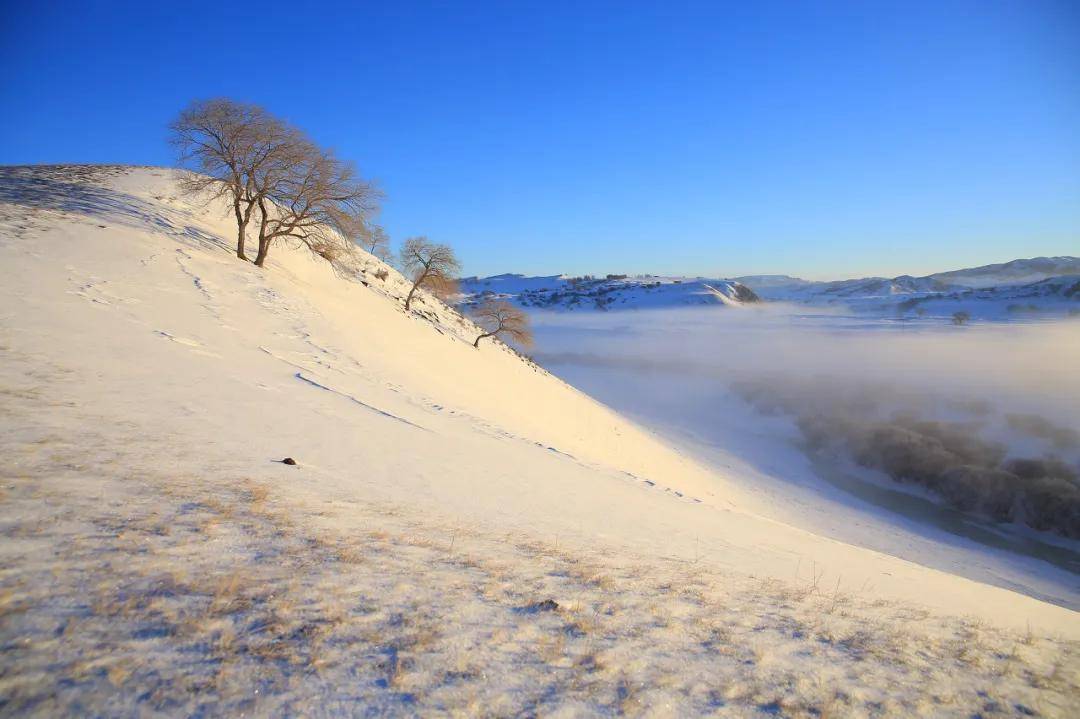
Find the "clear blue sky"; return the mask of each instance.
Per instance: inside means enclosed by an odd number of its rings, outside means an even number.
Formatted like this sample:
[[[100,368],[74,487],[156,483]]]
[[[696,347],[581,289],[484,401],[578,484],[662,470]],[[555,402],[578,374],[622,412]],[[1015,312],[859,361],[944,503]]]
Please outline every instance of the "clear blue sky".
[[[1041,254],[1080,254],[1080,4],[1076,0],[995,2],[641,2],[343,3],[215,3],[21,2],[0,0],[0,163],[73,162],[172,164],[164,126],[193,97],[227,96],[263,104],[359,163],[389,194],[381,219],[395,238],[422,233],[458,248],[467,273],[646,272],[704,274],[783,272],[816,278],[925,272]]]

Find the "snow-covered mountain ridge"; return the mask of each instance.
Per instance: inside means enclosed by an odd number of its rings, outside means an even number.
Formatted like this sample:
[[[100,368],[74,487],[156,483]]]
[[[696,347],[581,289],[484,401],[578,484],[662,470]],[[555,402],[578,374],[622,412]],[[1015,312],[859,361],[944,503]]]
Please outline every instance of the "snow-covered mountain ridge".
[[[629,310],[705,306],[738,307],[760,301],[757,295],[747,286],[734,280],[651,276],[630,278],[624,275],[609,275],[603,278],[555,276],[531,277],[514,274],[506,274],[483,278],[470,277],[460,280],[461,304],[467,307],[488,298],[509,300],[527,308],[555,310]]]
[[[488,298],[506,299],[527,308],[565,311],[650,309],[700,306],[741,307],[764,301],[842,306],[858,312],[891,316],[947,316],[962,310],[977,319],[1006,319],[1020,315],[1056,317],[1080,312],[1080,291],[1075,288],[1075,277],[1080,276],[1080,258],[1063,256],[1025,259],[922,276],[873,277],[833,281],[811,281],[786,275],[749,275],[726,279],[709,279],[698,277],[609,275],[605,277],[529,276],[514,274],[462,278],[460,304],[466,308]]]
[[[1080,258],[1061,256],[1014,260],[1010,262],[938,273],[919,277],[904,275],[891,278],[875,277],[826,282],[815,282],[787,276],[766,275],[735,278],[755,290],[764,300],[803,303],[813,305],[839,305],[860,312],[898,316],[948,315],[963,311],[975,318],[1006,319],[1020,314],[1056,317],[1080,312],[1080,290],[1075,288],[1076,278],[1080,273]]]
[[[742,276],[735,279],[746,284],[768,299],[788,299],[814,295],[837,296],[879,297],[900,294],[917,294],[935,292],[957,292],[962,290],[1027,285],[1054,277],[1080,274],[1080,257],[1059,256],[1018,259],[1009,262],[935,273],[923,276],[902,275],[891,278],[883,277],[871,277],[832,281],[812,281],[786,275],[764,275]]]
[[[1065,256],[1018,259],[1007,262],[936,273],[929,276],[949,285],[957,285],[970,288],[986,288],[996,286],[1021,285],[1031,284],[1052,277],[1061,276],[1080,275],[1080,257]]]

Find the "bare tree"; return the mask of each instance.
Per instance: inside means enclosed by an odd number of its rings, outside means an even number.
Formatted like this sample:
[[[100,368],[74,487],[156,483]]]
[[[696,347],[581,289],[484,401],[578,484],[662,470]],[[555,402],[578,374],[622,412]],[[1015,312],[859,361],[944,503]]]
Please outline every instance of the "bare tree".
[[[413,284],[406,298],[404,310],[409,311],[413,297],[419,288],[426,288],[443,297],[451,293],[456,283],[456,276],[461,270],[460,264],[451,248],[446,245],[433,243],[424,236],[406,238],[400,253],[400,261],[404,271],[413,277]]]
[[[524,311],[510,303],[502,300],[486,300],[473,309],[471,313],[474,321],[485,331],[474,340],[474,347],[478,347],[481,340],[485,338],[507,336],[516,343],[523,346],[530,346],[533,341],[533,337],[528,316]]]
[[[356,238],[366,235],[367,218],[377,210],[381,194],[374,184],[359,177],[353,165],[337,158],[331,150],[321,149],[306,140],[291,148],[285,172],[278,176],[267,177],[267,186],[255,183],[260,194],[257,203],[260,211],[259,248],[255,264],[263,267],[271,245],[278,240],[294,238],[319,255],[348,252]]]
[[[331,261],[351,253],[354,241],[369,236],[368,219],[377,207],[380,194],[373,184],[360,179],[352,165],[337,159],[331,151],[318,148],[302,132],[257,106],[221,99],[192,102],[170,126],[182,163],[197,171],[182,180],[182,189],[192,193],[209,193],[211,197],[225,197],[232,206],[237,224],[237,257],[245,259],[246,230],[256,208],[259,212],[257,266],[263,266],[274,241],[291,237]]]
[[[377,258],[384,261],[389,261],[391,257],[389,246],[390,238],[381,225],[372,225],[364,236],[360,239],[359,244],[368,252]]]
[[[425,286],[428,292],[444,302],[450,302],[454,295],[459,292],[459,283],[457,279],[453,277],[440,275],[436,275],[430,278]]]
[[[178,149],[180,163],[195,171],[181,180],[181,189],[191,194],[223,198],[230,203],[237,223],[237,257],[246,260],[245,248],[246,230],[254,210],[275,178],[283,175],[296,148],[303,140],[300,133],[258,106],[220,98],[191,102],[170,125],[172,144]]]
[[[952,323],[959,326],[967,323],[970,319],[970,314],[965,311],[957,311],[952,316]]]

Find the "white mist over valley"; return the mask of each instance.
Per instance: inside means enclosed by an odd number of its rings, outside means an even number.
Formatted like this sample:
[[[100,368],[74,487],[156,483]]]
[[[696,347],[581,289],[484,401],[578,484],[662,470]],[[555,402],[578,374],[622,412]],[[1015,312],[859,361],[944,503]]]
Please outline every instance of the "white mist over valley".
[[[545,367],[646,426],[721,473],[727,471],[760,512],[845,541],[853,541],[968,577],[1025,590],[1075,608],[1074,572],[1080,569],[1080,412],[1080,258],[1054,256],[928,275],[813,283],[782,275],[749,276],[726,280],[626,275],[469,278],[463,282],[464,304],[495,296],[530,309],[537,330],[533,356]],[[1053,579],[1045,582],[1044,564],[1054,564]],[[987,547],[1005,554],[984,562]]]

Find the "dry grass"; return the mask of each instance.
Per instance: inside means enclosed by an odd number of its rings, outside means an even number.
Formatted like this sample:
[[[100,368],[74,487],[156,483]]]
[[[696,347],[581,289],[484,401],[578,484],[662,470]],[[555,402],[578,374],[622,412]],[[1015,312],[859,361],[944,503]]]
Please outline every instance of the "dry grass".
[[[109,479],[96,469],[127,461],[84,440],[77,450],[55,433],[42,431],[28,439],[44,440],[2,484],[0,562],[0,714],[15,716],[178,714],[351,714],[359,707],[372,714],[529,715],[545,714],[871,716],[1069,715],[1078,700],[1077,645],[1027,631],[1014,633],[931,615],[921,608],[875,600],[811,563],[786,581],[722,574],[705,563],[656,562],[583,550],[566,542],[515,535],[489,536],[478,528],[438,526],[404,508],[359,502],[338,513],[286,503],[269,486],[240,477],[229,483],[142,471],[136,479]],[[16,454],[28,446],[25,439],[0,449]],[[536,608],[546,598],[559,603],[554,611]]]

